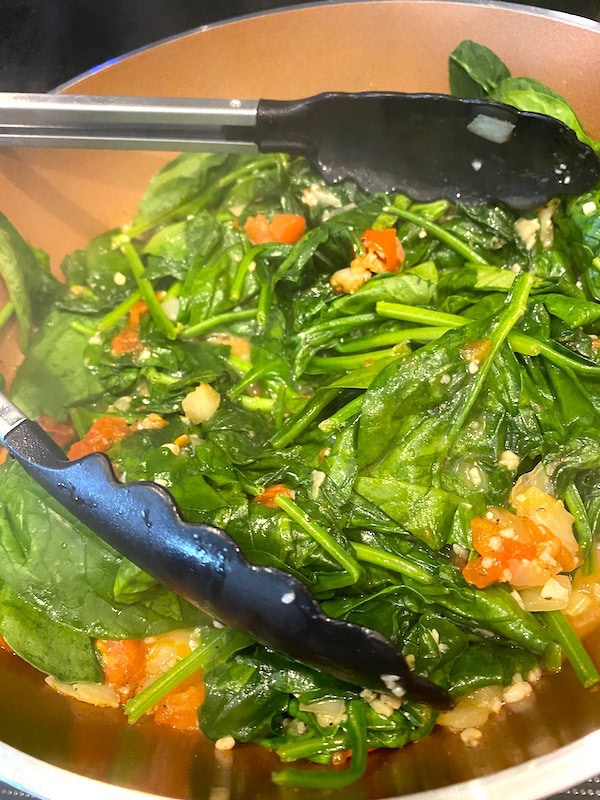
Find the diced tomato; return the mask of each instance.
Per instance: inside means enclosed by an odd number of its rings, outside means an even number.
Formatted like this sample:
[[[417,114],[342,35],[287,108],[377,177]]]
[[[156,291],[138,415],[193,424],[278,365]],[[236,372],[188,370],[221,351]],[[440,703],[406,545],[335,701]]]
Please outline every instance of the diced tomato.
[[[274,484],[266,489],[263,493],[253,498],[252,502],[261,504],[269,508],[278,508],[275,502],[275,498],[279,495],[285,495],[291,498],[294,498],[294,491],[282,484]]]
[[[146,652],[146,647],[143,639],[132,639],[128,640],[96,640],[97,647],[101,655],[104,675],[106,682],[119,693],[124,700],[129,699],[135,692],[145,676]]]
[[[131,431],[125,419],[117,417],[111,417],[105,416],[96,420],[82,439],[72,445],[68,452],[69,459],[77,459],[94,452],[107,452],[114,443],[121,441],[129,435]]]
[[[140,322],[143,315],[149,311],[147,304],[142,300],[138,300],[132,307],[129,312],[129,317],[128,326],[131,328],[135,328],[139,327]]]
[[[545,527],[524,516],[518,516],[505,510],[491,508],[485,518],[476,518],[471,521],[473,547],[480,555],[467,563],[463,569],[464,579],[482,589],[496,582],[506,582],[517,588],[544,585],[549,578],[563,571],[574,569],[574,560],[559,538]]]
[[[114,355],[123,355],[129,353],[139,353],[143,348],[137,328],[125,327],[114,336],[111,343],[111,353]]]
[[[119,695],[124,702],[137,694],[185,657],[192,651],[189,630],[174,631],[144,639],[120,640],[97,640],[96,645],[101,656],[105,680]],[[196,672],[161,699],[151,712],[156,722],[180,729],[193,730],[198,729],[198,709],[204,698],[204,682],[200,672]]]
[[[142,316],[150,310],[144,300],[140,300],[135,303],[129,311],[129,316],[127,325],[114,337],[111,343],[111,350],[113,355],[121,355],[129,353],[139,353],[143,348],[139,335],[139,327]]]
[[[49,434],[56,444],[63,447],[72,442],[76,437],[76,433],[73,427],[70,423],[65,423],[59,422],[49,415],[43,414],[36,420],[45,432]]]
[[[244,230],[250,242],[254,245],[272,242],[286,244],[294,244],[303,236],[306,229],[306,222],[303,216],[291,214],[279,214],[275,213],[270,223],[263,214],[259,214],[254,217],[248,217],[244,225]]]
[[[371,259],[372,265],[368,268],[373,272],[397,272],[402,265],[405,259],[404,251],[400,242],[395,228],[387,229],[369,229],[365,230],[361,238],[367,256],[374,255],[377,260]],[[378,261],[380,267],[376,269]]]
[[[200,677],[194,679],[196,684],[188,685],[186,689],[180,687],[162,698],[154,712],[154,720],[158,723],[185,730],[198,730],[198,710],[204,698],[204,684]]]

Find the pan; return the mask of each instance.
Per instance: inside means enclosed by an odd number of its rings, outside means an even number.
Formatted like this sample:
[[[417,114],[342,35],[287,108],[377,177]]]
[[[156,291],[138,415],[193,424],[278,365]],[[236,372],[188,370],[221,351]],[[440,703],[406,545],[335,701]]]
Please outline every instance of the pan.
[[[566,96],[591,136],[600,139],[600,104],[596,101],[600,77],[600,25],[573,16],[509,4],[423,0],[359,1],[315,4],[234,20],[170,39],[96,69],[60,89],[73,94],[295,99],[325,91],[362,91],[447,92],[447,56],[461,40],[472,39],[493,49],[516,74],[531,75]],[[54,800],[90,795],[99,798],[170,797],[214,800],[282,797],[285,793],[269,780],[279,761],[269,752],[249,745],[222,753],[200,735],[163,728],[145,719],[131,727],[118,710],[96,708],[70,701],[48,690],[38,672],[0,651],[0,776],[21,788]],[[568,666],[558,674],[539,682],[534,697],[498,715],[486,725],[484,739],[477,748],[466,748],[458,736],[443,730],[403,750],[372,752],[367,777],[338,796],[352,800],[406,796],[423,798],[499,798],[510,792],[514,798],[537,798],[556,792],[598,771],[596,755],[600,741],[600,693],[584,693]],[[30,242],[47,250],[56,273],[62,257],[104,230],[129,221],[145,185],[170,156],[166,154],[73,151],[7,150],[0,153],[0,208]],[[20,359],[15,328],[4,327],[0,341],[0,370],[9,382]],[[587,645],[597,661],[600,656],[600,637],[593,635]]]

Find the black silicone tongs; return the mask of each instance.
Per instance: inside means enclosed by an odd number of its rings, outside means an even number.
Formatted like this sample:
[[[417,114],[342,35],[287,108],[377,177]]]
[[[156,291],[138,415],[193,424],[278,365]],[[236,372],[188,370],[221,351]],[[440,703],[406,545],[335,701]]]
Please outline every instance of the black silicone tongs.
[[[48,435],[0,393],[0,441],[29,474],[79,519],[104,540],[162,583],[221,622],[247,631],[258,641],[293,658],[358,686],[412,698],[440,708],[449,708],[452,704],[449,695],[436,685],[411,672],[404,658],[390,641],[378,633],[355,624],[327,617],[304,585],[297,578],[278,569],[253,566],[244,557],[239,548],[224,530],[209,525],[191,524],[182,520],[172,497],[164,488],[150,482],[122,483],[117,480],[109,460],[103,453],[92,454],[71,462]]]
[[[327,93],[296,101],[212,100],[0,93],[0,145],[184,151],[284,152],[306,156],[330,184],[349,178],[371,192],[402,191],[415,200],[426,201],[440,198],[467,203],[501,201],[519,210],[539,206],[557,194],[581,194],[600,178],[600,160],[589,146],[580,142],[570,128],[556,119],[489,100],[456,98],[445,95],[376,92],[351,94]]]

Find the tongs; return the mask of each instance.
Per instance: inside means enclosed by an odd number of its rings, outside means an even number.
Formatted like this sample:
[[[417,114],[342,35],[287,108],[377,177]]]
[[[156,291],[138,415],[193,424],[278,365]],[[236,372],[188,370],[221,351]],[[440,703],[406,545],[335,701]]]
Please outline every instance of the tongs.
[[[0,393],[0,442],[31,476],[71,512],[106,542],[169,588],[223,623],[247,631],[259,642],[292,658],[355,685],[400,696],[405,695],[439,708],[450,708],[453,702],[443,689],[411,672],[403,656],[390,641],[377,632],[358,625],[326,616],[302,582],[282,570],[251,565],[225,530],[209,525],[187,523],[180,516],[174,500],[164,488],[150,482],[121,483],[117,480],[109,460],[104,454],[96,453],[71,462],[46,433]]]
[[[349,178],[370,192],[404,192],[415,200],[426,201],[440,198],[467,203],[501,201],[517,209],[534,208],[557,194],[580,194],[600,179],[600,160],[589,146],[580,142],[571,128],[553,118],[485,99],[461,99],[439,94],[407,94],[389,92],[327,93],[295,101],[190,99],[28,94],[0,94],[0,145],[183,151],[284,152],[306,156],[330,184]]]

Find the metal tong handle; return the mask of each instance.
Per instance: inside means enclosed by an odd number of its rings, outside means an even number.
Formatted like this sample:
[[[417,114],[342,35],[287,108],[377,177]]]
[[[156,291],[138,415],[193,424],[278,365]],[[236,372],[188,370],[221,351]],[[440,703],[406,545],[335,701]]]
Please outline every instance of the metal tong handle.
[[[392,643],[379,633],[350,622],[327,617],[302,582],[282,570],[251,565],[225,530],[208,525],[187,523],[180,516],[174,500],[166,490],[150,482],[121,483],[116,478],[109,460],[104,454],[92,454],[75,461],[67,460],[63,452],[36,423],[28,419],[0,393],[0,439],[28,473],[81,521],[117,550],[169,588],[222,622],[249,632],[256,640],[301,662],[320,669],[352,684],[414,698],[440,708],[449,708],[452,702],[446,692],[427,680],[412,673],[405,660]]]
[[[252,100],[220,99],[160,98],[0,93],[0,146],[32,146],[39,147],[189,151],[208,150],[212,152],[259,152],[252,133],[256,123],[258,103]]]

